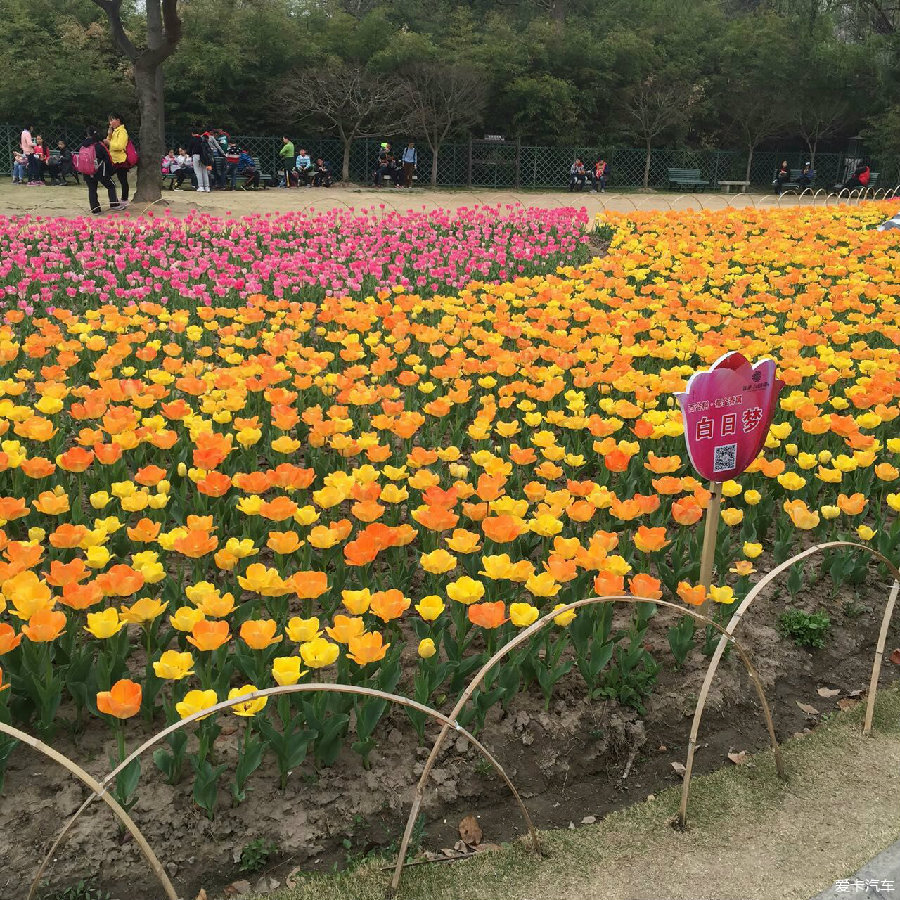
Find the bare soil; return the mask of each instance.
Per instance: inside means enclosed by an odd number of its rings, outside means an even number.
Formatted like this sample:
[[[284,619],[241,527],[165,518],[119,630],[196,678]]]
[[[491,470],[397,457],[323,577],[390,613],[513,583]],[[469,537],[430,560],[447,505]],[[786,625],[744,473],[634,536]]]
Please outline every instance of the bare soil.
[[[189,783],[169,787],[148,758],[133,816],[185,898],[194,898],[202,886],[214,898],[237,878],[241,850],[256,837],[273,841],[281,851],[267,868],[267,877],[282,881],[291,870],[318,871],[340,868],[364,855],[394,850],[408,811],[409,800],[429,747],[419,746],[405,714],[396,710],[382,721],[368,772],[348,747],[332,768],[315,772],[309,762],[293,774],[283,794],[272,766],[255,774],[246,803],[231,809],[224,784],[215,821],[211,822],[191,803]],[[538,827],[565,826],[627,806],[680,781],[671,764],[684,760],[693,708],[708,660],[696,649],[681,670],[674,669],[665,638],[671,616],[661,610],[648,631],[650,649],[663,666],[644,716],[610,701],[586,701],[583,681],[573,673],[561,683],[547,710],[535,689],[519,694],[506,713],[493,709],[481,737],[517,784]],[[837,701],[866,688],[888,587],[872,573],[866,585],[830,600],[827,579],[800,594],[795,605],[825,611],[832,619],[832,634],[823,650],[806,650],[779,636],[773,625],[790,600],[777,590],[756,602],[737,631],[765,683],[779,741],[805,731],[836,709]],[[30,878],[60,825],[86,797],[85,792],[48,761],[20,747],[12,757],[0,813],[0,897],[10,900],[25,896]],[[453,847],[461,817],[476,814],[487,841],[500,843],[522,833],[520,815],[505,789],[463,739],[456,740],[440,758],[425,805],[422,849]],[[52,866],[52,883],[61,887],[89,875],[122,900],[156,897],[159,893],[133,843],[122,838],[105,807],[96,803],[81,819]],[[764,749],[767,742],[760,712],[740,661],[732,654],[720,667],[701,728],[696,770],[705,773],[726,764],[729,751]],[[57,746],[98,777],[105,773],[111,746],[100,744],[96,727],[75,741],[60,736]],[[240,723],[234,717],[224,720],[223,761],[233,761]],[[882,684],[896,679],[897,667],[885,661]],[[839,697],[823,700],[816,692],[821,687],[840,689]],[[900,628],[892,626],[887,653],[900,643]],[[800,710],[798,702],[816,707],[819,717]],[[129,744],[139,739],[135,729],[129,731]]]

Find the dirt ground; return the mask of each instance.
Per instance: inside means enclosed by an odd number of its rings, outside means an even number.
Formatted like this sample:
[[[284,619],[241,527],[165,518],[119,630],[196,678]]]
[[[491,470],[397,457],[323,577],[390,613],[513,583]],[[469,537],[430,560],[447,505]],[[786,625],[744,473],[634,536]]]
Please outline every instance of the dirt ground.
[[[237,216],[304,210],[324,211],[337,207],[358,209],[383,207],[399,211],[412,210],[456,209],[476,205],[518,205],[544,208],[583,207],[592,215],[609,210],[619,211],[741,207],[813,204],[813,198],[788,195],[781,200],[772,194],[675,193],[570,193],[564,190],[549,192],[490,190],[457,191],[414,189],[336,187],[329,189],[301,188],[209,193],[198,195],[193,191],[163,191],[163,200],[153,206],[158,213],[167,210],[173,215],[184,216],[193,211],[206,211],[216,215]],[[82,186],[54,187],[27,187],[4,182],[0,187],[0,214],[13,215],[31,214],[53,216],[89,215],[86,187]],[[121,216],[135,215],[143,209],[136,206],[125,212],[103,214]],[[821,196],[816,202],[821,205],[826,199]],[[100,200],[106,208],[105,196]]]

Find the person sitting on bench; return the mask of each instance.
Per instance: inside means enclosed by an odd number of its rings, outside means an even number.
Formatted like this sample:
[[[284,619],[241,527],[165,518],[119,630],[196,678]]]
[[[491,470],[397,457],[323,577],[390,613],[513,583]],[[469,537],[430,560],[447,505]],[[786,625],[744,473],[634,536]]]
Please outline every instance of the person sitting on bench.
[[[866,188],[869,184],[871,174],[869,166],[864,160],[860,160],[854,172],[843,185],[841,189],[859,189]]]
[[[594,192],[605,192],[606,183],[609,171],[608,163],[603,158],[598,158],[589,174],[592,182],[592,188]]]
[[[775,173],[773,184],[775,187],[775,193],[780,194],[784,192],[784,185],[790,181],[790,171],[787,160],[783,160]]]
[[[329,163],[321,158],[316,159],[315,173],[313,183],[314,187],[331,187],[333,179],[331,167]]]
[[[259,186],[261,177],[253,158],[249,153],[246,148],[241,148],[236,165],[234,180],[240,177],[244,178],[244,189],[250,187],[256,190]]]
[[[178,166],[175,172],[175,180],[171,189],[180,189],[183,181],[189,178],[192,188],[196,189],[198,184],[193,164],[192,156],[188,155],[184,147],[180,147],[176,159]]]
[[[57,144],[57,149],[50,155],[48,163],[48,169],[51,179],[51,184],[65,185],[67,176],[71,174],[74,176],[76,184],[79,184],[78,174],[74,170],[72,163],[72,154],[63,140],[59,140]]]
[[[797,183],[800,189],[803,190],[810,187],[815,177],[815,171],[812,167],[810,162],[806,161],[797,179]]]
[[[298,184],[302,184],[310,187],[312,186],[313,168],[311,159],[305,148],[301,148],[295,162],[298,180]]]
[[[583,163],[580,158],[576,158],[570,169],[570,173],[569,192],[576,190],[581,191],[585,187],[587,179],[587,174]]]

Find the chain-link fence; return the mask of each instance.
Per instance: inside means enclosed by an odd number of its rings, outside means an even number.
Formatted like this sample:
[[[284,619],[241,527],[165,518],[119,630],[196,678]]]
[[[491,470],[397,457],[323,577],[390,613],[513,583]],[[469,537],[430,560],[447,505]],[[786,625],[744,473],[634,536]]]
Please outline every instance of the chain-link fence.
[[[608,164],[608,187],[629,190],[643,185],[647,153],[644,149],[606,145],[558,147],[527,146],[515,141],[472,141],[442,144],[438,154],[437,186],[450,187],[538,189],[567,189],[571,164],[579,157],[587,168],[602,157]],[[747,152],[738,150],[653,149],[650,154],[647,186],[657,189],[669,188],[669,168],[695,169],[712,190],[722,181],[746,181]],[[771,189],[774,174],[782,160],[787,159],[790,169],[800,169],[809,156],[806,151],[755,151],[751,163],[749,181],[757,188]],[[350,180],[359,183],[371,182],[377,166],[380,140],[358,139],[352,142],[349,161]],[[816,179],[813,187],[829,190],[846,180],[853,161],[841,153],[818,153],[815,158]],[[231,138],[259,159],[264,173],[278,170],[281,137],[236,135]],[[338,175],[342,171],[343,143],[336,138],[304,137],[294,140],[295,151],[305,148],[313,160],[320,156],[327,160]],[[10,174],[14,152],[19,148],[21,128],[0,124],[0,173]],[[40,131],[48,146],[54,147],[61,138],[72,148],[79,146],[84,134],[77,128],[49,127]],[[872,169],[879,172],[879,184],[884,187],[900,183],[900,156],[872,162]],[[419,184],[430,184],[433,154],[426,143],[417,141]],[[167,144],[176,150],[188,140],[188,135],[167,134]],[[399,140],[394,146],[398,151],[405,143]]]

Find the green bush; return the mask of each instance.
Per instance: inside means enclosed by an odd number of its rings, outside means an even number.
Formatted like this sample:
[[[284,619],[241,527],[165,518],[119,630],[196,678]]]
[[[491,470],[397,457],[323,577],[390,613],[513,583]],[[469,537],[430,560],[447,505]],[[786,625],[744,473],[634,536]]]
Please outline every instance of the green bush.
[[[829,617],[823,613],[814,613],[810,614],[797,609],[790,609],[781,614],[778,620],[778,630],[783,637],[789,638],[798,646],[804,646],[818,649],[823,647],[830,629],[831,621]]]

